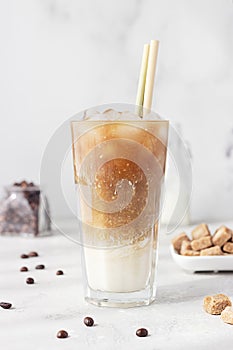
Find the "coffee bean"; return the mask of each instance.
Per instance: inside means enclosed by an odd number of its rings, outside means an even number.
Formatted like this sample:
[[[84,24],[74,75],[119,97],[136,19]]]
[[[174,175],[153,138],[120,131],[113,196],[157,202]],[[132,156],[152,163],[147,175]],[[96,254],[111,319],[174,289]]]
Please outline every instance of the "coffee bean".
[[[25,259],[29,257],[27,254],[21,254],[20,258],[21,257],[23,259]]]
[[[64,274],[62,270],[57,270],[56,275],[63,275]]]
[[[136,335],[139,337],[145,337],[149,334],[148,333],[147,329],[143,328],[141,328],[136,331]]]
[[[23,272],[27,272],[28,270],[29,269],[25,266],[24,266],[20,268],[20,271]]]
[[[58,331],[57,336],[57,338],[67,338],[68,336],[68,335],[67,331],[63,330],[59,330],[61,331]]]
[[[34,279],[30,277],[29,276],[26,280],[26,283],[29,284],[34,284]]]
[[[40,270],[45,269],[45,265],[41,264],[38,265],[34,268]]]
[[[94,320],[90,317],[85,317],[84,320],[84,324],[89,327],[93,326],[94,324]]]
[[[0,302],[0,307],[2,307],[4,309],[10,309],[12,305],[11,303],[5,302]]]
[[[39,256],[37,252],[33,251],[29,253],[28,256],[31,257],[38,257]]]

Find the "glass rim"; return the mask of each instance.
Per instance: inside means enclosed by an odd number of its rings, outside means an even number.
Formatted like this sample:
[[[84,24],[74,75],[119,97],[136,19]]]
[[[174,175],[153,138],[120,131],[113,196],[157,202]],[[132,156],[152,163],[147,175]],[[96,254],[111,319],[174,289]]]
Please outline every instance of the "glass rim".
[[[155,120],[143,119],[143,118],[140,120],[127,119],[123,120],[119,119],[120,120],[102,120],[104,119],[94,120],[87,119],[81,120],[71,120],[70,122],[71,126],[73,123],[96,123],[94,124],[101,123],[114,123],[112,124],[121,123],[139,123],[139,124],[143,122],[150,123],[165,123],[169,124],[170,121],[166,119],[161,119]]]

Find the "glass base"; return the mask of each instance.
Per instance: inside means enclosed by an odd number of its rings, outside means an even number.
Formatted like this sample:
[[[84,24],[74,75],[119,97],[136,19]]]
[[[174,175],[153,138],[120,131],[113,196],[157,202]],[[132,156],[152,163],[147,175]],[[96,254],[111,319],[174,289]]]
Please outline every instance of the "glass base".
[[[96,306],[112,307],[123,308],[127,308],[143,306],[147,306],[154,302],[155,298],[155,291],[153,287],[148,287],[145,289],[140,291],[119,293],[100,291],[93,290],[90,288],[88,288],[85,299],[87,302]]]

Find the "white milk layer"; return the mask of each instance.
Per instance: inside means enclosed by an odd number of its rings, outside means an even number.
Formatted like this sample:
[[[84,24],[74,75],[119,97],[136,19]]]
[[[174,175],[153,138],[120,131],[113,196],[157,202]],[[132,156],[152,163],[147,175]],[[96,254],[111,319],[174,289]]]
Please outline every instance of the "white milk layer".
[[[156,254],[152,248],[152,243],[148,241],[146,245],[142,242],[129,246],[121,247],[113,249],[104,249],[84,248],[87,278],[89,287],[95,290],[99,290],[111,292],[130,292],[142,290],[148,285],[152,269],[152,254]]]

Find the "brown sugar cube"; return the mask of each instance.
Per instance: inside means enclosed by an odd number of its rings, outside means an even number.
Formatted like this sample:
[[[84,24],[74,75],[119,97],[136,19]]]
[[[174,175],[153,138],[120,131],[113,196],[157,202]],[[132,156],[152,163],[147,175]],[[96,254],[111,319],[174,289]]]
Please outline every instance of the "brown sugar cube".
[[[232,242],[228,242],[224,244],[223,249],[224,251],[228,253],[233,254],[233,243]]]
[[[191,246],[193,250],[201,250],[212,246],[212,241],[210,236],[206,237],[202,237],[198,239],[194,240],[191,242]]]
[[[188,249],[184,251],[182,255],[185,256],[199,256],[200,254],[200,252],[189,249]]]
[[[207,296],[204,298],[204,302],[203,306],[205,311],[213,315],[219,315],[227,306],[231,306],[231,302],[229,298],[226,295],[222,294],[218,294],[211,296]]]
[[[182,242],[185,241],[190,241],[187,235],[184,232],[180,234],[176,237],[172,239],[172,243],[175,250],[179,252],[180,252]]]
[[[205,224],[203,223],[199,225],[192,231],[191,235],[192,233],[192,239],[194,240],[198,239],[202,237],[210,236],[210,232],[208,226]]]
[[[208,256],[219,255],[223,255],[223,253],[220,247],[218,246],[213,246],[215,247],[211,247],[206,249],[201,250],[200,255],[203,256]]]
[[[222,311],[221,315],[221,318],[224,322],[229,324],[233,324],[233,308],[229,306],[228,306]]]
[[[192,250],[191,246],[191,242],[189,241],[183,240],[185,241],[182,241],[180,252],[181,255],[184,255],[184,252],[187,250]]]
[[[200,253],[196,251],[193,251],[191,247],[191,243],[190,241],[186,241],[184,240],[181,245],[180,254],[184,256],[196,256],[200,255]]]
[[[218,229],[217,229],[212,239],[214,245],[223,246],[230,238],[231,240],[232,234],[232,230],[224,226],[222,226]]]

